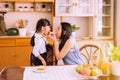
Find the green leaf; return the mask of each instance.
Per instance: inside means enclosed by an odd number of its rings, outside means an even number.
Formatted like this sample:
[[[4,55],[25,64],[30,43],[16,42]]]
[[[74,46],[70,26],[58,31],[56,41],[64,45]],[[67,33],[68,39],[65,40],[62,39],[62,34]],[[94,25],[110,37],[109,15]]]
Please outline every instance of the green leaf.
[[[72,26],[71,24],[72,30],[73,32],[80,29],[80,27],[79,27],[74,24]]]
[[[111,57],[110,58],[111,60],[120,61],[120,46],[116,47],[114,47],[111,51]]]

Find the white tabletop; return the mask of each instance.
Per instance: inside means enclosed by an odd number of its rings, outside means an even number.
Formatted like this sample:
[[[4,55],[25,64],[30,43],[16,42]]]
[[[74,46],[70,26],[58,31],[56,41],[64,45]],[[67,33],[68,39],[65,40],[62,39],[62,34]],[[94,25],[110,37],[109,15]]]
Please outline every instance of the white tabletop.
[[[32,69],[35,67],[25,67],[24,75],[23,76],[23,80],[83,80],[88,78],[86,77],[84,77],[77,73],[76,70],[76,65],[67,65],[63,66],[47,66],[46,70],[42,72],[37,72]]]

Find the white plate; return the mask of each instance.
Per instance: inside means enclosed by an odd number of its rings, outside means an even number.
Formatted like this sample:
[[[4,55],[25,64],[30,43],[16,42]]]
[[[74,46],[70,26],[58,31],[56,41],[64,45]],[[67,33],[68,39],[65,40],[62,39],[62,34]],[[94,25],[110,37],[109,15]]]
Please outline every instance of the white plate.
[[[102,75],[102,71],[101,70],[97,68],[99,72],[100,73],[96,76],[86,76],[81,74],[77,72],[80,76],[86,79],[96,79],[100,76]]]
[[[96,76],[85,76],[81,74],[78,74],[82,77],[88,79],[96,79],[102,74],[100,74]]]
[[[46,68],[45,70],[37,70],[37,67],[33,67],[32,70],[34,72],[40,73],[41,72],[46,72]]]

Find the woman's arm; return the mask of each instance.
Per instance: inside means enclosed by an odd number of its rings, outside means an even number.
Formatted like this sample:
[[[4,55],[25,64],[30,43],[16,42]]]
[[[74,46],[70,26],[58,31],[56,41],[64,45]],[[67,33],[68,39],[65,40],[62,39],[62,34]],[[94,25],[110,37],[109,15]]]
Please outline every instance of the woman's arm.
[[[63,47],[61,51],[59,51],[57,43],[58,43],[57,40],[54,40],[54,46],[53,44],[54,49],[53,47],[55,55],[57,59],[58,60],[64,58],[68,52],[72,47],[73,45],[70,39],[68,39]]]
[[[72,43],[71,39],[68,39],[63,47],[61,51],[59,51],[58,44],[58,39],[57,41],[56,37],[54,33],[52,33],[49,35],[50,37],[53,41],[53,50],[57,59],[58,60],[64,58],[70,49],[74,47],[73,43]]]

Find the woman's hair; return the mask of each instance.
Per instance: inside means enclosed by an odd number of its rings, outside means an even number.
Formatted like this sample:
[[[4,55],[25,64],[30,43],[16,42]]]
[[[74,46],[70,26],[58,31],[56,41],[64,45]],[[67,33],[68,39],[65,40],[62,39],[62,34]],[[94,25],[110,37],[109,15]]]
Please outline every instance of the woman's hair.
[[[66,42],[69,38],[71,35],[72,31],[71,24],[66,22],[62,22],[61,24],[62,30],[60,39],[61,41],[59,46],[59,50],[61,50]]]
[[[50,26],[50,22],[46,19],[41,19],[37,22],[36,29],[35,33],[40,31],[41,31],[41,28],[46,26]],[[30,43],[32,47],[33,46],[35,45],[34,39],[35,37],[35,34],[32,36]]]

